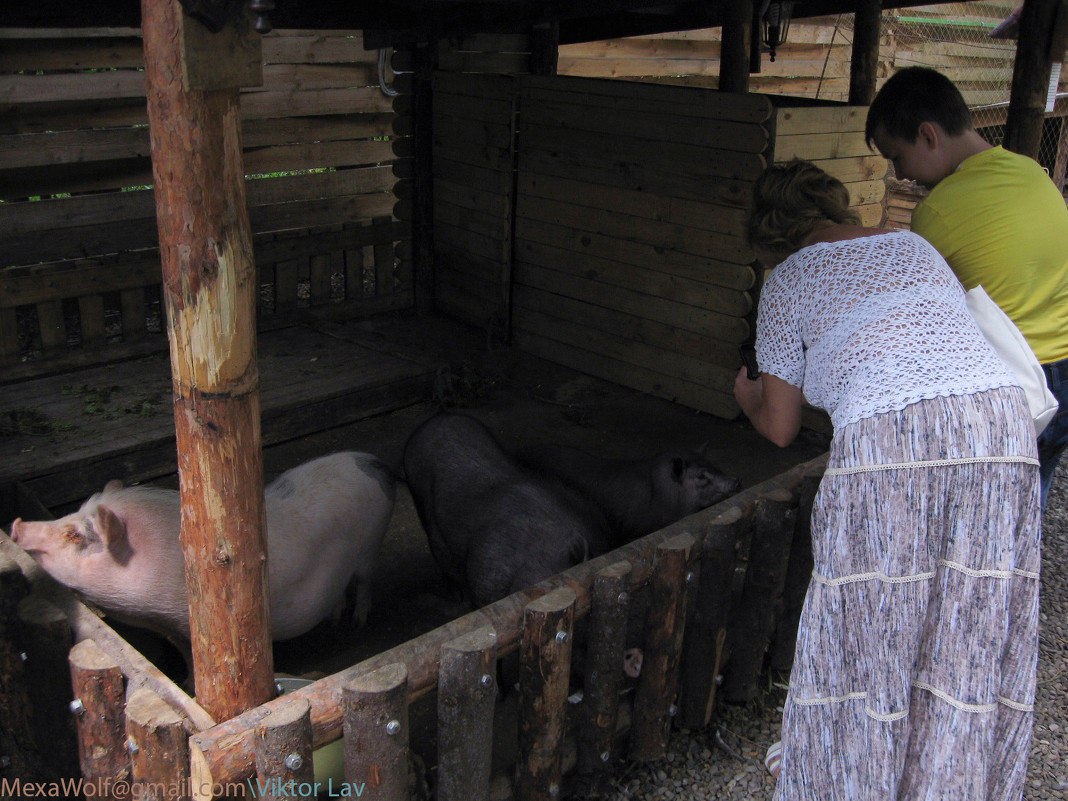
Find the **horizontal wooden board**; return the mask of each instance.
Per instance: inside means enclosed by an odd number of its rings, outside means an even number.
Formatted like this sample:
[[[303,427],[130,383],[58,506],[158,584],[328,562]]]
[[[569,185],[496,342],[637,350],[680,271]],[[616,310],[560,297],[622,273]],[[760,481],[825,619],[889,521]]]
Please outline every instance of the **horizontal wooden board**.
[[[510,242],[497,236],[488,236],[472,231],[466,227],[447,224],[442,219],[434,219],[434,243],[436,252],[447,252],[464,253],[500,264],[507,263],[511,256]]]
[[[561,201],[618,212],[670,224],[678,224],[714,232],[737,236],[744,228],[746,215],[743,210],[680,198],[667,197],[649,192],[591,184],[558,176],[541,176],[525,171],[517,177],[517,190],[528,196]]]
[[[434,194],[435,202],[442,202],[481,213],[490,215],[502,220],[511,219],[513,210],[510,195],[487,191],[480,187],[456,183],[443,178],[435,178],[434,183]]]
[[[731,392],[724,387],[706,387],[679,380],[661,373],[608,359],[602,355],[585,350],[570,343],[562,343],[519,329],[513,333],[513,342],[521,349],[546,359],[619,384],[682,404],[688,407],[729,419],[736,417],[739,410]]]
[[[615,137],[648,139],[659,143],[673,143],[750,153],[761,153],[768,144],[768,133],[765,127],[753,123],[725,121],[674,116],[667,125],[663,116],[653,113],[633,110],[619,111],[598,107],[591,102],[570,104],[545,102],[539,99],[524,97],[520,110],[524,126],[528,120],[544,127],[559,127],[567,131],[584,131]]]
[[[513,291],[514,314],[521,315],[528,311],[575,321],[593,329],[647,345],[667,350],[695,359],[703,360],[719,366],[736,370],[740,363],[736,344],[717,341],[705,334],[669,325],[637,315],[627,313],[524,285],[517,285]]]
[[[509,194],[512,190],[513,176],[511,170],[495,169],[463,163],[452,159],[445,154],[437,154],[433,160],[433,175],[435,179],[441,178],[456,184],[476,186],[488,191],[501,194]]]
[[[682,277],[662,270],[635,266],[528,241],[517,242],[517,258],[608,287],[616,287],[647,294],[653,297],[690,305],[729,316],[744,317],[751,309],[751,299],[748,293],[731,290],[692,278]]]
[[[860,157],[829,159],[813,159],[813,163],[846,184],[861,181],[881,179],[886,176],[890,162],[878,155],[870,155]]]
[[[439,91],[434,95],[434,118],[457,118],[461,120],[476,122],[487,122],[512,125],[516,104],[514,97],[497,98],[491,97],[476,97]]]
[[[776,138],[793,135],[820,134],[831,131],[838,132],[864,132],[868,106],[853,106],[831,107],[777,107],[774,115]]]
[[[581,105],[584,98],[589,98],[590,104],[622,113],[628,111],[741,122],[760,123],[769,119],[772,112],[768,99],[759,96],[722,93],[702,94],[683,87],[667,89],[636,82],[603,80],[560,75],[555,77],[523,76],[521,80],[521,96],[548,102],[566,101]]]
[[[523,195],[517,198],[516,219],[530,219],[586,233],[594,233],[630,242],[692,254],[700,257],[747,265],[753,259],[752,251],[741,238],[724,234],[713,234],[706,230],[648,220],[619,213],[611,210],[599,209]]]
[[[822,133],[791,135],[776,135],[774,143],[774,161],[781,161],[797,158],[808,160],[833,159],[868,156],[874,153],[865,141],[863,132],[855,131],[842,132],[830,130]]]
[[[435,71],[432,76],[432,87],[435,94],[459,95],[474,98],[485,98],[489,100],[502,100],[510,102],[515,95],[518,78],[513,76]]]
[[[729,289],[743,291],[753,288],[755,273],[750,263],[739,264],[703,257],[657,246],[644,245],[609,236],[519,217],[516,222],[515,237],[518,244],[534,242],[610,260],[689,277]]]
[[[629,170],[640,170],[646,173],[660,172],[683,177],[696,177],[702,180],[724,180],[751,181],[764,170],[766,163],[763,155],[680,143],[661,142],[654,139],[624,136],[619,133],[612,135],[593,132],[568,130],[546,126],[527,120],[519,132],[519,152],[521,161],[531,151],[544,151],[551,156],[556,155],[573,163],[587,162],[594,165],[617,165]]]
[[[520,173],[531,172],[539,175],[568,177],[592,184],[647,191],[665,196],[705,201],[715,205],[745,209],[751,204],[752,184],[743,180],[725,179],[710,175],[698,165],[686,172],[673,173],[660,169],[655,165],[620,163],[607,154],[600,158],[589,155],[580,156],[552,151],[521,147],[518,161]]]
[[[589,327],[581,318],[569,319],[525,309],[517,309],[513,316],[513,331],[523,331],[562,343],[571,343],[602,357],[642,369],[658,372],[676,379],[704,386],[720,387],[732,383],[738,371],[738,366],[727,367],[682,355],[670,348],[664,348],[624,338],[613,332],[609,332]]]
[[[645,293],[606,285],[526,261],[518,253],[513,265],[513,281],[518,285],[527,286],[637,316],[647,317],[657,322],[705,334],[712,338],[728,342],[744,340],[749,328],[744,318],[729,316],[698,307],[651,296]]]
[[[449,203],[440,199],[435,202],[435,220],[459,228],[463,228],[472,233],[481,235],[491,239],[496,239],[506,242],[510,237],[510,217],[503,217],[499,215],[474,210]]]

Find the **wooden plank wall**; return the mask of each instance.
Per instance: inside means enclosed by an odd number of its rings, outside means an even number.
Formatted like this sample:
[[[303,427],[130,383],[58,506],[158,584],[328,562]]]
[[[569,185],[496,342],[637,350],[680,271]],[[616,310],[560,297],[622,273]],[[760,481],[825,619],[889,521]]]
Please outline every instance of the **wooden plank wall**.
[[[433,74],[434,299],[437,309],[505,337],[510,327],[517,114],[517,75],[527,71],[530,62],[529,41],[527,36],[473,36],[458,42],[442,42],[438,54],[440,70]]]
[[[158,304],[159,263],[139,29],[0,30],[0,347],[0,364],[13,364],[27,356],[45,358],[92,346],[155,339],[164,348]],[[359,31],[277,31],[263,38],[264,84],[242,92],[243,131],[250,212],[262,291],[261,319],[285,315],[300,306],[335,304],[352,315],[405,307],[412,304],[411,265],[403,250],[411,226],[394,218],[393,101],[378,86],[377,51],[365,52]]]
[[[776,107],[772,122],[772,161],[777,163],[799,158],[811,161],[844,183],[850,192],[851,204],[860,215],[863,225],[878,226],[883,222],[885,214],[886,177],[889,167],[888,161],[870,150],[863,136],[868,107],[832,105],[791,106],[792,98],[770,98]]]
[[[576,78],[524,76],[520,84],[518,176],[513,277],[513,340],[522,349],[591,374],[730,418],[738,412],[731,389],[739,364],[738,345],[746,339],[754,280],[753,257],[741,233],[752,181],[765,165],[771,103],[764,97],[727,95],[697,89]]]
[[[991,39],[986,34],[1020,5],[1017,0],[994,0],[990,2],[949,3],[885,11],[877,75],[880,83],[901,67],[913,65],[928,66],[941,70],[959,84],[970,106],[1007,101],[1016,41]],[[715,28],[560,46],[559,71],[561,75],[622,78],[712,87],[718,86],[720,29]],[[848,99],[849,71],[853,32],[852,14],[795,19],[773,63],[765,52],[759,73],[750,74],[749,91],[844,102]],[[1068,72],[1061,77],[1061,91],[1068,90]]]

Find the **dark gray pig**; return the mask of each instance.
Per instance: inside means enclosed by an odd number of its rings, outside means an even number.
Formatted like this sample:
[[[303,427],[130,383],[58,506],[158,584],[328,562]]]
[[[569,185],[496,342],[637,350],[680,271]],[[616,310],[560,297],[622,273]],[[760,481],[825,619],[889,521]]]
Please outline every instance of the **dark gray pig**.
[[[442,412],[419,426],[409,437],[404,452],[404,474],[434,557],[449,582],[460,589],[476,608],[496,601],[610,549],[609,531],[604,518],[590,502],[558,480],[527,471],[508,456],[485,425],[470,416]]]
[[[519,463],[539,473],[556,477],[591,499],[602,512],[612,529],[615,547],[660,529],[688,515],[712,505],[737,492],[741,481],[723,473],[699,450],[669,450],[648,458],[631,460],[601,458],[568,446],[544,444],[524,449],[516,455]]]

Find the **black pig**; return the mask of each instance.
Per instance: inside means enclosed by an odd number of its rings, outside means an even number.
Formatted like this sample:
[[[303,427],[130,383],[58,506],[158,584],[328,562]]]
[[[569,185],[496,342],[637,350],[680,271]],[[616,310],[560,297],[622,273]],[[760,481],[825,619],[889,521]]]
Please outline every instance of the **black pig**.
[[[463,591],[466,598],[478,608],[523,589],[611,548],[610,530],[602,514],[590,501],[555,478],[522,468],[503,450],[487,427],[476,419],[456,413],[440,413],[416,428],[406,443],[403,460],[405,476],[434,558],[449,581]]]
[[[669,450],[648,458],[632,460],[600,458],[568,446],[544,444],[530,447],[516,454],[519,463],[541,474],[556,477],[590,498],[602,512],[613,531],[613,548],[662,528],[681,518],[712,505],[737,492],[741,481],[721,472],[698,450]]]

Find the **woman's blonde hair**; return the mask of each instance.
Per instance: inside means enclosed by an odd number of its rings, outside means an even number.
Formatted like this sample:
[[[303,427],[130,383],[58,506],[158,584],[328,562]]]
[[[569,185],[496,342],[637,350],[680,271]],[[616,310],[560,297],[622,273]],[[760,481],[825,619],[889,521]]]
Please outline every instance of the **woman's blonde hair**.
[[[769,166],[755,183],[753,204],[747,226],[747,239],[761,260],[767,262],[770,256],[775,264],[800,249],[813,230],[825,223],[860,224],[859,215],[849,207],[849,192],[840,181],[813,164],[800,159],[794,159],[786,163]]]

